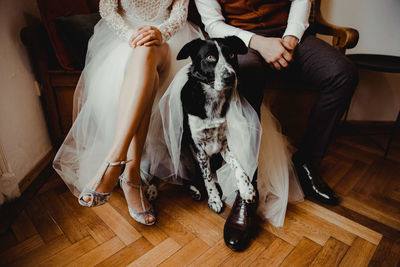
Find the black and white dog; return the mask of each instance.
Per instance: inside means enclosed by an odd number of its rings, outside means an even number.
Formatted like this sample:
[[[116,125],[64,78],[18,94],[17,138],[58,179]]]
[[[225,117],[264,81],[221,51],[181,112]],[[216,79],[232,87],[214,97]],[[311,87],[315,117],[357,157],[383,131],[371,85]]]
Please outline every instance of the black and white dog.
[[[221,212],[223,205],[215,183],[211,176],[210,159],[213,155],[220,154],[227,164],[234,169],[238,188],[242,199],[248,202],[254,202],[256,193],[251,181],[242,168],[227,145],[227,125],[226,116],[233,91],[237,86],[237,77],[236,72],[238,65],[237,54],[247,54],[247,47],[238,37],[231,36],[224,38],[217,38],[208,40],[196,39],[186,44],[177,55],[178,60],[185,59],[190,56],[192,61],[188,74],[188,79],[181,92],[181,99],[184,117],[183,126],[183,141],[190,145],[200,169],[208,196],[208,206],[217,213]],[[190,185],[191,190],[198,194],[198,190]]]

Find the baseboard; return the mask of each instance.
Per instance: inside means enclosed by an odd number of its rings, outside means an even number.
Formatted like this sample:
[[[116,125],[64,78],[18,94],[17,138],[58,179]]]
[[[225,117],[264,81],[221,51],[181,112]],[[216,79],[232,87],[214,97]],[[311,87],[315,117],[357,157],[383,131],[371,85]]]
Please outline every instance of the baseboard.
[[[29,202],[35,196],[42,186],[46,183],[47,179],[54,171],[52,167],[52,161],[55,155],[55,150],[53,149],[47,153],[35,166],[21,181],[19,184],[19,187],[21,192],[21,196],[13,201],[4,203],[4,205],[0,207],[0,234],[4,233],[8,229],[15,218],[25,207]]]
[[[39,175],[46,167],[47,165],[51,163],[54,158],[56,151],[53,149],[51,149],[33,168],[19,183],[19,186],[21,194],[26,190]]]

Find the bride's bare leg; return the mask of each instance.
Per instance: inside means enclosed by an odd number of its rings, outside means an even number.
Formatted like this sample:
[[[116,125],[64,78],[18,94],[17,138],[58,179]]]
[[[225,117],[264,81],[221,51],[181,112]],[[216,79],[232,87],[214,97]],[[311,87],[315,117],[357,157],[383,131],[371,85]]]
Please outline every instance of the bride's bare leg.
[[[115,137],[114,142],[105,161],[113,162],[127,159],[127,153],[131,142],[133,138],[138,132],[139,127],[144,121],[145,130],[138,135],[145,135],[141,139],[145,139],[148,127],[149,113],[154,100],[155,92],[158,87],[159,74],[167,65],[169,58],[169,48],[167,44],[157,46],[153,46],[147,47],[141,46],[134,49],[128,67],[120,93],[118,111],[118,117],[115,132]],[[111,192],[117,181],[121,170],[120,166],[108,168],[108,169],[100,183],[96,189],[97,192]],[[141,153],[143,147],[133,154]],[[96,177],[101,176],[100,170]],[[140,157],[134,161],[140,161]]]
[[[141,123],[137,132],[133,138],[128,150],[127,157],[128,158],[133,160],[127,164],[124,172],[124,177],[129,181],[137,185],[141,184],[140,169],[140,164],[147,134],[148,131],[151,113],[151,107],[149,107]],[[122,186],[125,193],[125,197],[131,208],[135,211],[139,212],[144,211],[141,202],[139,191],[139,189],[128,185],[125,183],[121,183]],[[144,198],[145,207],[146,211],[150,206],[146,198]],[[155,219],[153,218],[149,218],[149,223]]]

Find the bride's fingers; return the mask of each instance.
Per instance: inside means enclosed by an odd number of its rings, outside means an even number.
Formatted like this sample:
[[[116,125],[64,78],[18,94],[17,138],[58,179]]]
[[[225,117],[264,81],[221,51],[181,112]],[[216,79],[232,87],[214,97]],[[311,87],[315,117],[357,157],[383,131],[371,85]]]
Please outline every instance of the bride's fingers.
[[[141,34],[136,36],[137,37],[132,37],[131,46],[136,47],[137,43],[138,42],[147,36],[150,35],[150,32],[145,32]]]
[[[138,28],[136,31],[135,35],[137,36],[151,30],[151,28],[147,26],[143,26],[143,27]]]
[[[148,42],[154,39],[154,38],[151,34],[149,35],[148,35],[140,40],[136,43],[136,46],[140,46],[143,45],[143,44]]]
[[[152,40],[144,44],[144,46],[148,47],[154,45],[159,45],[161,44],[160,40],[156,39],[154,40]]]

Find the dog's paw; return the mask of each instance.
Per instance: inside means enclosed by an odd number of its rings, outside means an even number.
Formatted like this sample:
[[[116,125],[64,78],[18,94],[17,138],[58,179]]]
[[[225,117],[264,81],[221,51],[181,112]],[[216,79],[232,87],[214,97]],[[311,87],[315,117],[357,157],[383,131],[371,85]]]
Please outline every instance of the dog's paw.
[[[153,184],[152,184],[147,187],[146,193],[145,193],[147,198],[150,202],[155,200],[156,199],[158,195],[158,191],[156,186]]]
[[[209,197],[208,202],[209,207],[214,211],[214,212],[219,213],[221,212],[223,207],[223,203],[220,198],[216,196],[211,196],[213,197]]]
[[[190,185],[189,188],[189,193],[192,198],[197,201],[200,201],[202,197],[201,193],[194,185]]]
[[[248,186],[250,187],[244,188],[241,190],[239,190],[240,195],[243,200],[245,200],[246,203],[254,203],[256,198],[256,192],[253,186]]]

